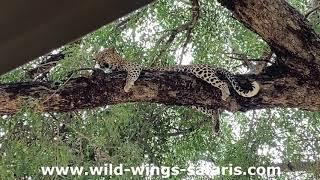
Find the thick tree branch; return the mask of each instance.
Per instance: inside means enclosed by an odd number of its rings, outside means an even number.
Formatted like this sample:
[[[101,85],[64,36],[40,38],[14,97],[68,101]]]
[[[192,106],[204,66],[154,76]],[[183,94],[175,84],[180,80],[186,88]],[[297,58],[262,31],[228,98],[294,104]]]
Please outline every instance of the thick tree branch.
[[[314,61],[320,64],[320,41],[318,36],[309,24],[304,16],[292,7],[284,0],[273,1],[267,0],[219,0],[220,3],[231,11],[235,17],[247,27],[261,36],[270,46],[276,54],[285,57],[290,56],[309,61],[309,62]]]
[[[261,85],[261,92],[256,96],[252,98],[245,98],[238,95],[230,88],[232,94],[231,98],[226,101],[221,101],[221,93],[218,89],[191,75],[182,73],[172,72],[143,72],[130,93],[125,93],[123,89],[125,82],[126,72],[116,72],[109,74],[100,73],[88,78],[83,77],[71,79],[61,87],[50,83],[29,82],[21,83],[0,85],[0,114],[13,114],[19,110],[28,100],[36,103],[37,110],[51,112],[64,112],[115,104],[130,102],[151,102],[169,105],[190,106],[194,105],[208,107],[213,109],[217,109],[233,111],[244,111],[254,109],[277,107],[290,107],[320,111],[320,92],[318,88],[319,85],[312,82],[285,75],[284,68],[274,67],[269,67],[268,71],[254,77]],[[248,82],[238,78],[245,88]],[[254,75],[246,75],[246,78],[253,80]]]

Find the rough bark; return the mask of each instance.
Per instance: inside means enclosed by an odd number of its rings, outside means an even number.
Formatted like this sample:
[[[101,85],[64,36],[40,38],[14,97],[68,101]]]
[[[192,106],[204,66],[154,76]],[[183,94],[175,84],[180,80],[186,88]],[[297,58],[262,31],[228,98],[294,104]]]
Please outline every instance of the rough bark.
[[[320,63],[320,42],[319,38],[307,21],[304,16],[300,14],[297,10],[292,7],[284,0],[271,1],[269,0],[219,0],[221,4],[230,10],[237,19],[250,29],[262,37],[278,55],[285,56],[299,57],[299,58],[310,61],[315,60]]]
[[[284,0],[275,1],[263,0],[219,0],[220,3],[231,11],[235,18],[244,24],[248,28],[257,34],[268,43],[273,52],[278,56],[278,60],[283,60],[283,63],[291,68],[291,75],[295,74],[295,76],[319,82],[320,80],[320,41],[319,37],[312,28],[306,18],[291,6]]]
[[[101,74],[86,78],[84,77],[72,79],[63,85],[56,85],[49,83],[43,83],[31,82],[0,85],[0,114],[8,114],[16,112],[22,104],[31,98],[36,105],[38,111],[48,111],[59,112],[72,111],[80,109],[91,108],[107,105],[129,102],[152,102],[173,105],[187,106],[196,105],[217,109],[217,108],[232,111],[244,111],[252,109],[268,108],[273,107],[291,107],[320,111],[320,92],[313,83],[299,79],[295,77],[285,76],[283,70],[285,68],[271,67],[264,73],[257,76],[252,75],[238,76],[239,81],[245,77],[253,81],[253,76],[261,85],[261,92],[256,96],[251,98],[247,98],[237,95],[235,91],[231,89],[232,96],[226,101],[221,101],[221,94],[220,90],[189,74],[152,72],[143,72],[130,93],[125,93],[123,90],[125,83],[126,72],[117,72],[109,74]],[[242,86],[246,86],[249,82],[242,80]]]
[[[280,167],[282,173],[283,172],[303,172],[303,171],[311,173],[315,173],[319,175],[320,175],[319,168],[320,170],[320,163],[319,161],[316,161],[312,162],[293,162],[276,164],[272,164],[273,167]]]
[[[131,92],[125,93],[123,89],[125,78],[125,72],[114,73],[107,75],[97,75],[87,78],[72,79],[59,88],[49,82],[45,83],[38,83],[34,82],[0,85],[0,112],[3,114],[16,112],[27,97],[38,101],[38,109],[42,111],[52,111],[61,112],[74,110],[128,102],[153,102],[171,105],[181,105],[185,106],[198,105],[215,109],[219,108],[232,111],[243,111],[254,109],[277,107],[289,107],[315,111],[320,111],[320,93],[319,89],[320,81],[320,39],[303,16],[283,0],[274,1],[264,0],[220,0],[221,4],[229,9],[237,19],[250,29],[260,35],[270,46],[277,56],[275,63],[257,75],[242,75],[243,77],[258,81],[261,86],[261,90],[257,96],[250,98],[240,97],[232,90],[232,97],[226,101],[222,101],[219,90],[190,75],[177,73],[144,72],[136,83]]]

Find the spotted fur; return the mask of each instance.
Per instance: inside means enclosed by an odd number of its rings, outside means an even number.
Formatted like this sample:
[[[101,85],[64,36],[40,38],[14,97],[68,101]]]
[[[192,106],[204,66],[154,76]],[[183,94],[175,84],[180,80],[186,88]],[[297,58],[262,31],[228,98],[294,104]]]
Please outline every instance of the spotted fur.
[[[109,69],[123,71],[127,71],[126,86],[125,84],[124,90],[125,92],[129,92],[129,91],[134,84],[135,82],[138,78],[142,69],[142,67],[136,63],[127,61],[122,58],[116,51],[114,48],[107,48],[102,51],[95,54],[94,56],[94,60],[102,67],[111,68]]]
[[[256,81],[252,82],[252,90],[246,91],[240,87],[238,83],[232,74],[225,70],[215,68],[211,66],[207,65],[179,65],[177,66],[161,68],[143,68],[150,70],[167,71],[188,72],[203,80],[207,82],[213,86],[220,89],[222,94],[221,99],[225,100],[229,97],[230,93],[227,83],[223,81],[218,78],[217,74],[221,74],[225,76],[231,84],[234,90],[240,95],[244,97],[253,97],[258,93],[260,88],[258,83]],[[126,83],[124,88],[125,92],[128,92],[138,78],[142,69],[142,67],[134,62],[130,62],[124,59],[118,54],[114,48],[107,48],[102,51],[97,53],[94,57],[95,61],[97,61],[100,66],[110,68],[114,70],[123,70],[128,72]]]

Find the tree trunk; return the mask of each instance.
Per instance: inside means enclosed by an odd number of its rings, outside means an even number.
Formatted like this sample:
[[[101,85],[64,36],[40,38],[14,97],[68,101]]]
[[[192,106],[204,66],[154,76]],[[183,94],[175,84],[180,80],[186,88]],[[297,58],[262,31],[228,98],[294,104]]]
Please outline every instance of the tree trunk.
[[[292,7],[284,0],[271,1],[269,0],[219,0],[221,4],[230,10],[237,19],[254,32],[261,36],[270,46],[277,55],[288,57],[294,57],[309,61],[313,61],[320,62],[320,42],[319,38],[307,21],[305,17]]]

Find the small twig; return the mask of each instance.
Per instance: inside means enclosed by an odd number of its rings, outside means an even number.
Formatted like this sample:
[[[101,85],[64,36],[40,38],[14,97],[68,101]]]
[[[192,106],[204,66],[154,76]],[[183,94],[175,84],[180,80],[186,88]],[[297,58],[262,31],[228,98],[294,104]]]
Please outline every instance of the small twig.
[[[102,69],[98,68],[78,68],[80,69],[73,70],[69,72],[68,73],[67,77],[70,77],[77,72],[84,71],[90,71],[88,70],[95,71],[104,71]]]
[[[41,102],[43,103],[40,104],[43,104],[48,101],[60,90],[61,90],[64,85],[68,82],[69,82],[72,77],[71,75],[58,89],[54,90],[54,91],[48,98]]]
[[[270,60],[267,60],[263,58],[254,58],[250,59],[245,56],[245,55],[237,53],[223,53],[229,58],[242,61],[257,61],[261,62],[262,61],[272,63]],[[241,57],[237,57],[226,55],[228,54],[232,54],[240,56],[243,56]],[[244,56],[246,57],[243,57]]]
[[[183,53],[184,55],[187,44],[190,42],[191,38],[191,35],[192,31],[196,24],[200,16],[200,10],[199,1],[197,0],[190,0],[192,5],[192,9],[191,7],[192,12],[192,16],[190,21],[169,31],[172,33],[164,34],[158,41],[160,44],[168,35],[169,37],[164,46],[160,51],[158,55],[154,60],[154,62],[157,62],[163,55],[174,41],[178,33],[180,33],[184,31],[187,31],[186,36],[186,40],[183,45],[182,53],[181,55],[180,62],[181,64]]]
[[[192,5],[192,3],[187,1],[188,0],[180,0],[178,1],[188,5]]]
[[[39,79],[43,77],[49,73],[51,69],[57,65],[59,61],[65,58],[65,53],[64,55],[63,51],[62,51],[57,54],[51,54],[46,56],[48,57],[36,67],[32,69],[26,71],[26,74],[32,79]]]
[[[72,77],[75,72],[77,72],[85,70],[90,70],[97,71],[95,70],[100,70],[102,69],[94,68],[79,68],[81,69],[77,69],[69,72],[67,77],[68,77],[65,81],[60,87],[59,85],[59,88],[55,90],[54,91],[49,97],[42,102],[43,103],[47,102],[49,100],[60,90],[64,87],[64,85],[68,83]]]
[[[305,18],[307,18],[313,13],[320,8],[320,5],[319,5],[315,7],[314,7],[305,14]]]
[[[269,62],[271,63],[271,61],[263,59],[247,59],[235,57],[230,56],[226,56],[232,59],[243,61],[255,61],[262,62],[260,61]]]
[[[170,127],[175,130],[177,131],[172,133],[167,133],[166,136],[173,137],[173,136],[177,136],[190,133],[195,131],[196,130],[197,130],[204,126],[208,121],[204,120],[202,121],[201,121],[197,123],[196,123],[190,127],[185,129],[181,129],[173,127]]]
[[[191,39],[191,31],[192,33],[191,29],[189,29],[186,36],[187,36],[185,42],[184,42],[182,50],[180,56],[179,61],[179,65],[183,64],[182,63],[184,53],[185,54],[187,46]]]
[[[173,31],[170,36],[168,40],[166,42],[164,46],[160,51],[158,55],[151,65],[152,66],[154,66],[154,62],[156,62],[160,59],[170,46],[172,42],[173,42],[175,38],[178,33],[178,31]]]
[[[127,26],[128,22],[132,21],[133,19],[134,23],[138,21],[146,10],[147,9],[143,10],[142,10],[130,16],[125,18],[125,19],[121,21],[117,24],[114,26],[118,29],[122,31],[127,28]]]
[[[260,58],[249,58],[244,54],[234,52],[230,53],[224,53],[228,58],[238,60],[244,62],[240,65],[232,68],[233,69],[243,66],[246,66],[250,71],[250,73],[258,74],[263,71],[263,70],[268,64],[269,63],[273,63],[271,59],[273,54],[273,52],[269,50],[271,49],[266,49],[263,54]],[[253,63],[254,62],[256,63]]]

